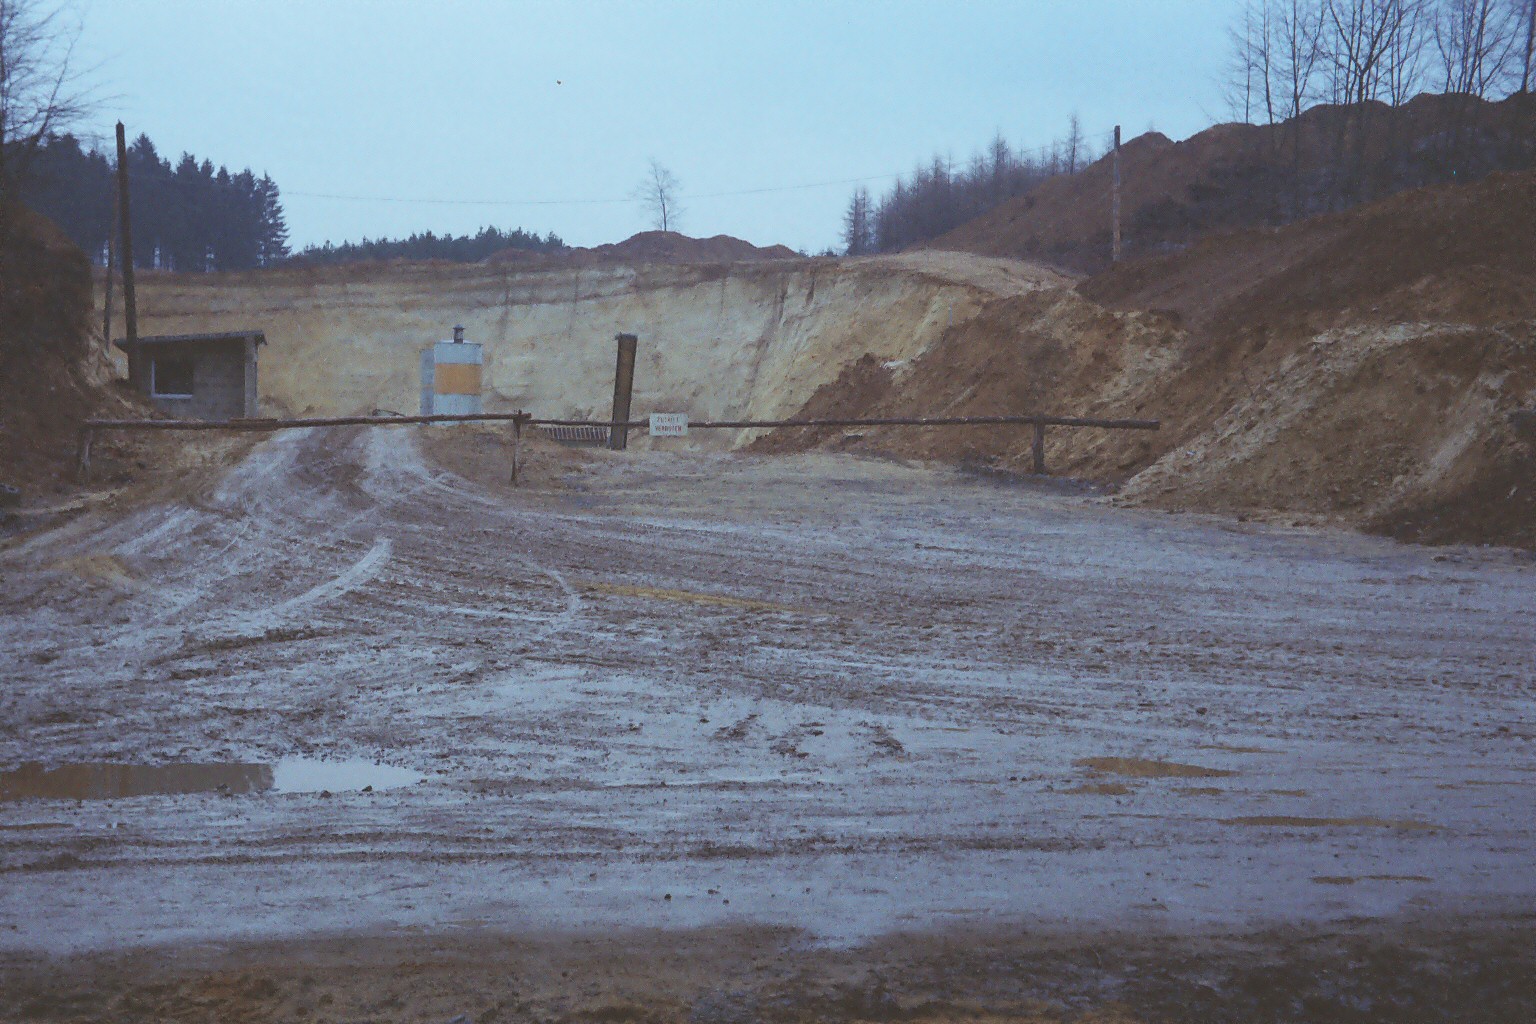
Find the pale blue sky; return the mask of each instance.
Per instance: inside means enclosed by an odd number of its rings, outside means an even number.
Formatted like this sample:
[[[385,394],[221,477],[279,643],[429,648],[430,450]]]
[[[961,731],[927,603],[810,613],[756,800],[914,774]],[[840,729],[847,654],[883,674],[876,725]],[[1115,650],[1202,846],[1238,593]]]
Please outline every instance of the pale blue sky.
[[[682,230],[695,235],[727,234],[814,251],[835,244],[851,184],[740,195],[710,195],[868,177],[872,193],[936,151],[963,162],[999,128],[1012,143],[1040,146],[1061,133],[1073,110],[1096,138],[1122,122],[1128,138],[1151,127],[1181,139],[1223,115],[1218,80],[1235,0],[1034,2],[987,0],[851,2],[589,2],[282,0],[76,0],[83,27],[81,54],[110,95],[97,121],[104,137],[119,116],[173,159],[183,150],[272,175],[282,189],[294,245],[431,230],[460,233],[488,223],[557,233],[575,245],[617,241],[651,225],[629,196],[652,155],[676,173],[686,195]],[[408,199],[387,203],[324,198],[320,194]]]

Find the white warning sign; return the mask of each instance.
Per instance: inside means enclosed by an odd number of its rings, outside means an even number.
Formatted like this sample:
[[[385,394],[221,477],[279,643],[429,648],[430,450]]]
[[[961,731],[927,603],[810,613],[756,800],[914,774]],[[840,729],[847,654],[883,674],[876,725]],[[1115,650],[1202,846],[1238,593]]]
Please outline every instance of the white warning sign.
[[[684,413],[651,413],[649,419],[649,435],[655,437],[679,437],[688,435],[688,415]]]

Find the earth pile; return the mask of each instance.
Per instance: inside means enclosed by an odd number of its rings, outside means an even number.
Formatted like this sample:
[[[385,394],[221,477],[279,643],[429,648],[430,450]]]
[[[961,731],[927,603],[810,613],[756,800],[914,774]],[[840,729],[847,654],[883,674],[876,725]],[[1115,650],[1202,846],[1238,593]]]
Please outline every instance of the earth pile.
[[[91,328],[92,278],[88,259],[52,223],[21,206],[12,206],[0,218],[0,481],[24,493],[67,490],[79,421],[93,415],[139,415],[137,404],[108,385],[113,370]]]
[[[1124,500],[1165,507],[1270,515],[1294,522],[1339,522],[1418,541],[1536,544],[1536,265],[1529,240],[1536,236],[1536,173],[1498,174],[1474,185],[1416,190],[1372,205],[1276,230],[1257,229],[1207,239],[1184,252],[1122,265],[1076,286],[999,299],[910,361],[859,359],[805,404],[805,416],[978,415],[1024,412],[1161,419],[1160,433],[1053,430],[1046,446],[1051,471],[1120,483]],[[757,443],[764,450],[788,450],[821,445],[965,462],[1013,472],[1028,468],[1026,430],[978,428],[952,431],[785,431]]]
[[[1182,248],[1213,233],[1257,226],[1279,226],[1433,183],[1474,181],[1494,171],[1526,169],[1536,163],[1536,95],[1516,95],[1495,104],[1467,96],[1422,95],[1403,105],[1317,106],[1290,121],[1272,125],[1222,124],[1177,143],[1154,131],[1130,140],[1122,147],[1122,222],[1126,256],[1148,256]],[[1111,247],[1111,159],[1107,156],[1077,174],[1059,176],[932,241],[930,247],[1043,261],[1090,274],[1107,268]]]

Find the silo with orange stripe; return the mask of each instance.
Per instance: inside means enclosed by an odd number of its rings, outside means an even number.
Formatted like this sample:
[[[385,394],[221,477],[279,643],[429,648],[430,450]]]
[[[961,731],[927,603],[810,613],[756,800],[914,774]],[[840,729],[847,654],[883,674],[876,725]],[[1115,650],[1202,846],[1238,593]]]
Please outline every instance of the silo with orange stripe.
[[[463,341],[464,327],[455,325],[453,341],[439,341],[421,352],[421,415],[462,415],[477,414],[482,411],[481,396],[483,354],[482,345]]]

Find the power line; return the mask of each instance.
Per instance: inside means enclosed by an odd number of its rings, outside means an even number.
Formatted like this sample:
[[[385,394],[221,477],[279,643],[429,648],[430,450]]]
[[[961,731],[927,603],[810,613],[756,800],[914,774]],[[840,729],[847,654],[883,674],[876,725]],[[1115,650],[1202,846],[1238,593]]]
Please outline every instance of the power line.
[[[635,197],[555,199],[460,199],[353,194],[281,189],[280,196],[322,199],[347,202],[448,206],[552,207],[632,204]],[[910,173],[903,171],[805,183],[681,195],[680,199],[687,201],[780,193],[899,179]],[[207,188],[245,192],[245,188],[237,184],[203,180],[190,180],[169,177],[147,179],[145,184],[151,186],[171,185],[181,187]],[[1038,152],[1043,162],[1062,140],[1037,147],[1017,147],[1012,151],[1021,154]],[[1080,137],[1087,143],[1107,142],[1113,132],[1086,133]]]
[[[634,197],[548,200],[510,199],[451,199],[353,195],[295,190],[283,190],[283,195],[344,201],[402,203],[432,205],[501,206],[561,206],[629,204],[635,202]],[[900,172],[799,184],[681,195],[680,199],[691,200],[786,192],[893,179],[901,176]]]

